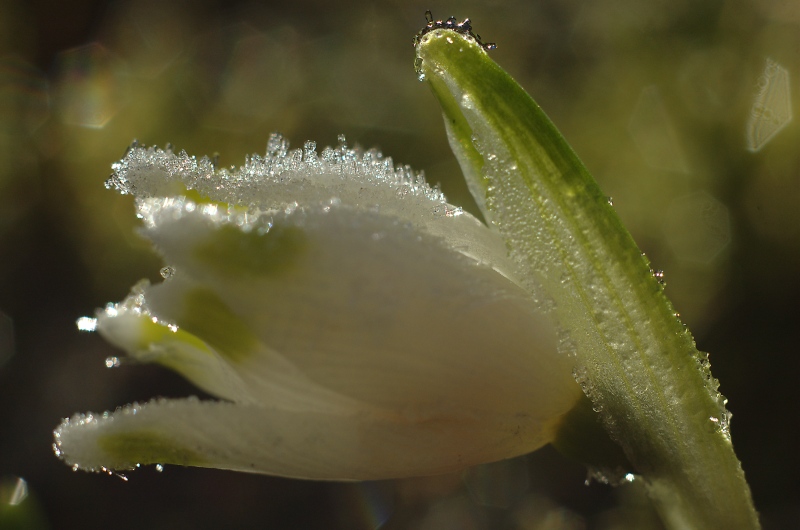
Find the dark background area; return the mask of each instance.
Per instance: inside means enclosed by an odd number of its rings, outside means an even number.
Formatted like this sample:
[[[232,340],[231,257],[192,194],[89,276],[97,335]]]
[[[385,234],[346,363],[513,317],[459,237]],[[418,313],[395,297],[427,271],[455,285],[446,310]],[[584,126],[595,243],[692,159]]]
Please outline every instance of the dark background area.
[[[0,5],[0,517],[15,511],[32,528],[416,528],[421,529],[658,528],[638,489],[583,484],[585,471],[548,448],[527,457],[450,476],[366,484],[329,484],[170,466],[160,473],[149,467],[120,477],[74,473],[52,454],[52,431],[62,418],[78,411],[101,411],[154,397],[196,395],[198,390],[164,369],[134,364],[109,371],[103,360],[117,352],[96,335],[78,333],[74,321],[111,301],[120,301],[139,278],[157,279],[161,262],[136,234],[132,200],[104,189],[103,182],[134,137],[148,145],[170,143],[195,155],[219,153],[222,165],[242,164],[245,154],[264,152],[269,132],[280,131],[297,147],[308,138],[329,146],[343,132],[351,143],[377,148],[439,182],[451,202],[476,212],[447,143],[436,101],[414,74],[412,36],[422,27],[426,8],[437,17],[469,17],[485,40],[499,43],[492,56],[532,94],[562,131],[600,183],[654,267],[666,271],[666,291],[710,359],[733,414],[732,437],[766,528],[792,528],[800,524],[797,410],[800,278],[800,132],[791,110],[799,108],[795,80],[800,71],[800,4],[751,0],[642,2],[636,0],[432,2],[271,2],[43,1],[1,0]],[[13,500],[24,483],[29,496],[12,508]]]

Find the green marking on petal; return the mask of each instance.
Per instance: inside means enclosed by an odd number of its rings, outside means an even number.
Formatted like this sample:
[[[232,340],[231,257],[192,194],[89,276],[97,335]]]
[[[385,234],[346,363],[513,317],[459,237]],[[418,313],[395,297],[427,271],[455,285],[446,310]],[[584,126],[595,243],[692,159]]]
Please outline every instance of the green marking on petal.
[[[195,357],[198,352],[213,357],[213,353],[205,342],[186,330],[180,328],[173,332],[172,330],[162,324],[154,323],[150,320],[143,319],[140,351],[153,351],[153,347],[160,353],[151,360],[160,365],[183,375],[205,389],[210,390],[203,382],[210,374],[205,373],[206,365],[199,365]]]
[[[155,432],[149,431],[135,431],[102,435],[98,437],[97,442],[98,446],[111,457],[117,467],[132,467],[138,464],[168,463],[185,466],[204,466],[208,463],[197,453]]]
[[[245,232],[232,225],[223,225],[206,241],[196,247],[194,255],[197,259],[221,276],[236,276],[263,277],[279,275],[288,272],[308,248],[308,239],[303,229],[295,226],[274,226],[267,233]]]
[[[215,293],[206,289],[199,288],[187,292],[184,301],[184,310],[178,322],[181,327],[203,340],[212,347],[221,355],[233,362],[241,361],[256,350],[258,340],[246,323],[227,306]]]
[[[175,331],[162,324],[154,322],[148,318],[144,317],[141,320],[141,332],[137,346],[137,349],[142,350],[148,349],[150,345],[156,344],[161,345],[176,344],[184,344],[201,351],[211,353],[206,344],[201,340],[192,334],[179,328]]]
[[[222,207],[227,207],[227,203],[220,203],[211,199],[207,196],[200,194],[197,190],[193,189],[185,189],[178,194],[185,196],[188,199],[198,204],[207,204],[216,203]]]

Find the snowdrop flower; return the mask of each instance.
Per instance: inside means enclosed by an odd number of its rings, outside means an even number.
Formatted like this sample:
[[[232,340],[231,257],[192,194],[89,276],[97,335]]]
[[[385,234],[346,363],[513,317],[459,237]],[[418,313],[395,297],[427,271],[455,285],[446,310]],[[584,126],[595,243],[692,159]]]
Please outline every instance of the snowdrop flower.
[[[568,356],[558,353],[557,333],[543,302],[522,285],[501,239],[473,216],[447,203],[440,191],[427,185],[422,176],[373,150],[349,149],[341,136],[337,147],[317,152],[313,141],[294,151],[280,135],[272,135],[266,157],[251,156],[239,170],[217,170],[210,160],[134,145],[117,165],[106,186],[134,196],[144,232],[165,259],[164,281],[154,286],[142,281],[125,300],[98,311],[95,319],[80,319],[79,328],[92,328],[137,361],[158,363],[177,372],[220,400],[179,399],[129,405],[112,413],[76,415],[56,428],[54,450],[70,466],[91,471],[130,469],[140,464],[171,463],[315,479],[380,479],[440,473],[527,453],[551,441],[563,418],[581,396]]]

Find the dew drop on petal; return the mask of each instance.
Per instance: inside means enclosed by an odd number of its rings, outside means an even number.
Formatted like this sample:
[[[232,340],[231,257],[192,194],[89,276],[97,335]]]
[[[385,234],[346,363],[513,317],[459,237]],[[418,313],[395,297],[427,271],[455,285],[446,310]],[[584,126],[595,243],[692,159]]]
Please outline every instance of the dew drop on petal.
[[[97,319],[89,317],[80,317],[76,322],[77,327],[79,331],[93,332],[96,328],[97,324]]]

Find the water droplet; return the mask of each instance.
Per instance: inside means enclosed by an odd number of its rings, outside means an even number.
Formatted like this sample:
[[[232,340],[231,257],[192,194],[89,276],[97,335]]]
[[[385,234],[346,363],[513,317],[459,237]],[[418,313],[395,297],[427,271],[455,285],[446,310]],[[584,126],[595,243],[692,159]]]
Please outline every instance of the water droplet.
[[[160,269],[160,274],[162,278],[167,279],[171,277],[175,272],[175,271],[174,267],[170,266],[166,266]]]
[[[161,464],[156,464],[155,467],[156,472],[160,472],[159,473],[163,472],[164,468],[165,467]]]
[[[88,317],[80,317],[76,322],[77,327],[79,331],[93,332],[96,328],[97,324],[97,319]]]
[[[659,284],[663,287],[667,286],[666,285],[665,274],[663,270],[657,269],[659,270],[654,270],[652,273],[655,278]]]
[[[425,79],[425,75],[422,70],[423,61],[421,57],[416,57],[414,61],[414,67],[419,81],[424,81]]]
[[[606,198],[607,202],[610,206],[612,206],[614,205],[613,198],[611,196],[607,196]]]
[[[105,362],[105,366],[108,368],[115,368],[119,367],[121,363],[120,359],[116,356],[111,356],[106,358]]]

